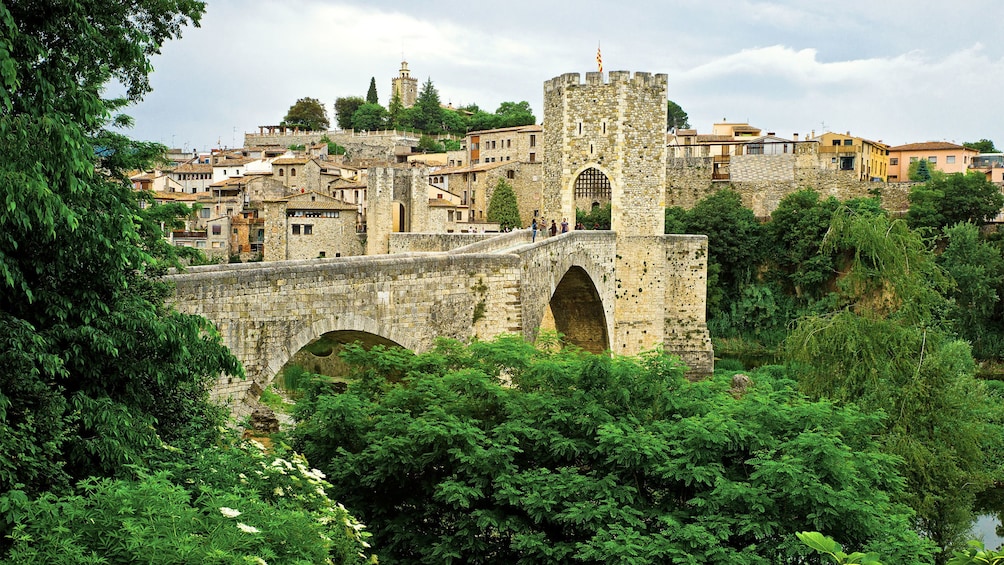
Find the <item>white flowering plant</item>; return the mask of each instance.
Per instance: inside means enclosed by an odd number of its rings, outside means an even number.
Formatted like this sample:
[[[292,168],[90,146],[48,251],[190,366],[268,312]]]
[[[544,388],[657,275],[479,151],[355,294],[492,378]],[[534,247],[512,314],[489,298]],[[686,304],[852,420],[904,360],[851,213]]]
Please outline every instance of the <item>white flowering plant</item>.
[[[281,448],[269,453],[258,443],[238,442],[197,452],[188,463],[153,472],[133,468],[133,479],[88,479],[79,484],[78,495],[58,497],[49,494],[23,504],[22,519],[10,538],[11,548],[0,564],[43,563],[58,565],[97,563],[179,563],[263,565],[281,563],[357,565],[378,563],[368,544],[370,533],[339,504],[326,497],[327,481],[300,456]]]

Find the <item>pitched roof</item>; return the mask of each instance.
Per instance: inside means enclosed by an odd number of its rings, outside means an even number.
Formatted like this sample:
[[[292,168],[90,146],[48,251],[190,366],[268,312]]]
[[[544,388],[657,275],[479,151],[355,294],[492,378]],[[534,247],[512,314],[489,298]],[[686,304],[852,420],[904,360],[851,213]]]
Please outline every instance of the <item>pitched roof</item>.
[[[272,165],[300,165],[305,164],[311,159],[307,157],[285,157],[283,158],[279,158],[272,161]]]
[[[948,142],[940,141],[933,141],[931,142],[926,142],[914,143],[890,147],[889,151],[921,151],[944,150],[967,150],[979,153],[975,150],[966,148],[963,146]]]
[[[265,202],[288,202],[288,209],[299,210],[357,210],[357,205],[346,203],[336,198],[313,191],[293,195],[283,198],[269,199]]]
[[[173,171],[175,173],[212,173],[213,165],[197,163],[188,163],[177,166]]]

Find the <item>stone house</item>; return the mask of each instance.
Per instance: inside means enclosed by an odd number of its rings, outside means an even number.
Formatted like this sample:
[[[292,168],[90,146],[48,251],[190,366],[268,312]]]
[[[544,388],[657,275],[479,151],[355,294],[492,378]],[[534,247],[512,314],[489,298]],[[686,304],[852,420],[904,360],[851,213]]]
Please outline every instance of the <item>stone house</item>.
[[[529,125],[472,132],[468,133],[465,140],[467,151],[466,163],[470,166],[510,161],[533,162],[542,162],[542,136],[543,128],[539,125]]]
[[[364,247],[356,228],[356,207],[324,194],[312,191],[263,202],[264,214],[264,232],[263,259],[267,261],[304,259],[360,255],[364,253]]]
[[[294,156],[292,157],[281,157],[271,161],[272,173],[273,177],[283,184],[286,188],[288,193],[320,192],[321,188],[321,164],[313,158],[305,156]]]
[[[196,163],[187,163],[177,166],[170,174],[173,179],[181,185],[181,192],[192,194],[202,192],[208,192],[210,186],[213,182],[213,168],[211,164]]]

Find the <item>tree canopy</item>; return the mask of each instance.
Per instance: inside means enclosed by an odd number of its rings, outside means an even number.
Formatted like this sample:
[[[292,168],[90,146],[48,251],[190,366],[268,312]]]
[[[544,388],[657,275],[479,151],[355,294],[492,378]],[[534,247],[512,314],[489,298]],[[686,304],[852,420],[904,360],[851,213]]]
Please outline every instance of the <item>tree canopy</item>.
[[[879,438],[885,452],[901,458],[908,487],[900,499],[916,510],[916,528],[943,549],[957,548],[968,532],[975,497],[992,482],[983,454],[985,448],[999,444],[1000,432],[988,422],[991,408],[983,386],[974,379],[975,366],[967,343],[956,340],[938,322],[946,304],[943,294],[949,285],[922,238],[901,220],[891,220],[886,215],[860,214],[844,208],[835,215],[824,246],[845,251],[839,288],[839,301],[830,313],[803,317],[785,343],[786,358],[798,368],[801,388],[812,397],[859,404],[864,410],[885,412],[893,417]],[[943,563],[947,554],[942,553],[937,562]]]
[[[289,109],[282,123],[287,126],[297,126],[303,129],[314,131],[320,131],[327,130],[330,123],[327,116],[327,113],[323,105],[318,99],[307,97],[297,100]]]
[[[975,142],[963,142],[964,147],[976,150],[982,153],[994,153],[999,152],[993,141],[985,138]]]
[[[340,97],[335,100],[334,105],[336,120],[339,129],[346,130],[352,129],[352,119],[355,113],[362,105],[366,104],[366,100],[357,96],[355,97]]]
[[[688,114],[684,111],[680,105],[671,100],[667,101],[667,129],[690,129],[689,117]]]
[[[910,226],[914,228],[925,228],[939,232],[944,228],[962,222],[967,222],[982,225],[994,218],[1004,206],[1004,196],[996,185],[988,180],[981,172],[968,173],[936,174],[926,183],[912,188],[909,196],[910,204],[907,217]]]
[[[412,121],[412,126],[424,133],[431,133],[442,132],[442,115],[444,111],[442,108],[438,92],[430,78],[423,84],[413,108]]]
[[[359,131],[375,131],[385,129],[388,124],[388,111],[378,104],[367,103],[359,107],[352,116],[352,129]]]
[[[372,528],[382,563],[563,563],[575,561],[614,563],[784,563],[806,553],[794,534],[807,526],[904,563],[928,563],[930,547],[909,528],[909,509],[891,500],[901,495],[902,480],[895,472],[896,460],[881,453],[871,437],[884,426],[880,414],[804,399],[783,376],[764,372],[734,382],[730,375],[698,382],[685,380],[680,362],[661,353],[618,359],[563,350],[551,353],[535,349],[518,337],[463,346],[447,341],[421,356],[394,349],[348,347],[345,357],[355,368],[347,394],[335,395],[323,380],[316,380],[308,397],[298,402],[295,444],[328,475],[334,495]]]
[[[371,77],[371,79],[367,93],[366,98],[366,102],[369,104],[379,104],[379,99],[376,84],[375,77]]]

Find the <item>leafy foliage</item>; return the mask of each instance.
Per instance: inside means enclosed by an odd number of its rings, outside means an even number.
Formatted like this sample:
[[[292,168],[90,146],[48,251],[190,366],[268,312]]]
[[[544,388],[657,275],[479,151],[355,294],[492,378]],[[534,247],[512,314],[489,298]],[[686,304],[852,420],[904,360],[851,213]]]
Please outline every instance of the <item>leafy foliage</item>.
[[[0,81],[0,151],[7,155],[0,167],[5,204],[0,210],[0,272],[4,289],[0,298],[0,493],[20,489],[31,495],[50,489],[62,489],[88,475],[110,476],[159,452],[162,440],[199,442],[214,439],[222,414],[208,403],[207,388],[221,373],[241,374],[237,360],[223,348],[214,328],[204,319],[180,314],[163,307],[166,287],[152,278],[173,260],[163,242],[155,236],[151,213],[141,211],[125,171],[143,168],[162,147],[134,142],[105,130],[110,113],[128,101],[101,99],[102,87],[113,78],[121,81],[132,100],[148,91],[149,58],[187,22],[197,23],[203,6],[200,2],[138,2],[115,4],[77,1],[42,15],[35,4],[20,3],[0,5]]]
[[[842,307],[833,313],[803,318],[786,342],[786,357],[798,367],[800,385],[810,396],[857,403],[867,410],[884,412],[893,417],[880,438],[885,452],[901,457],[908,487],[901,499],[917,512],[916,525],[922,533],[946,550],[958,544],[968,532],[975,496],[990,483],[990,472],[982,454],[984,448],[998,443],[1000,431],[989,425],[987,415],[990,409],[983,387],[974,378],[975,367],[967,344],[954,340],[936,324],[946,305],[941,293],[947,282],[919,235],[900,221],[878,216],[849,213],[846,209],[836,213],[825,247],[849,250],[839,287]]]
[[[437,90],[429,77],[423,85],[417,97],[411,117],[412,125],[415,129],[425,133],[431,133],[442,132],[443,115],[444,111],[441,106],[439,95]]]
[[[366,103],[359,107],[352,116],[352,128],[357,131],[376,131],[385,129],[388,124],[388,112],[381,105],[373,103]]]
[[[371,77],[371,79],[367,93],[366,98],[366,104],[379,104],[379,99],[376,84],[375,77]]]
[[[936,175],[924,185],[914,187],[909,194],[910,206],[907,217],[910,226],[914,228],[924,228],[939,232],[946,227],[965,222],[982,225],[994,218],[1004,206],[1004,195],[996,185],[986,179],[982,173],[956,173],[945,175]]]
[[[688,114],[684,111],[680,105],[670,99],[667,103],[667,129],[686,129],[690,128],[689,118]]]
[[[982,153],[994,153],[999,152],[993,141],[985,138],[983,138],[976,142],[964,142],[963,146],[967,148],[976,150]]]
[[[843,552],[841,546],[832,539],[817,532],[799,532],[796,535],[804,544],[818,552],[832,557],[836,563],[846,565],[882,565],[876,554],[866,554],[858,552],[847,554]]]
[[[954,283],[947,295],[951,300],[947,314],[956,332],[971,343],[975,352],[992,353],[990,349],[996,341],[993,336],[1000,334],[997,314],[1004,285],[1004,259],[999,248],[981,238],[978,227],[970,223],[962,223],[946,228],[943,233],[946,246],[937,260]]]
[[[282,125],[291,126],[297,126],[303,129],[314,131],[321,131],[326,130],[329,126],[329,122],[325,108],[318,99],[307,97],[297,100],[289,109],[282,122]]]
[[[502,231],[522,228],[522,223],[520,218],[517,197],[511,185],[503,178],[499,178],[491,194],[487,214],[488,222],[498,222]]]
[[[576,222],[582,224],[586,229],[609,230],[611,225],[611,204],[608,202],[587,212],[582,210],[576,210]]]
[[[932,179],[932,174],[927,159],[922,158],[918,160],[911,162],[908,168],[908,179],[913,182],[926,182]]]
[[[517,102],[502,102],[495,113],[496,119],[494,127],[501,128],[530,125],[536,124],[536,120],[529,103],[526,101]]]
[[[319,471],[310,468],[303,457],[295,454],[269,455],[260,446],[245,442],[237,445],[201,451],[191,464],[150,473],[138,469],[135,479],[88,479],[81,482],[79,495],[58,497],[50,493],[21,506],[22,517],[12,535],[13,546],[4,563],[38,563],[74,565],[84,563],[322,563],[357,564],[376,561],[366,557],[369,534],[344,508],[328,498],[325,492],[330,486]]]
[[[611,358],[568,351],[542,352],[514,337],[465,347],[446,341],[422,356],[399,350],[348,348],[345,358],[357,368],[347,394],[330,395],[322,381],[297,407],[296,444],[329,475],[334,495],[373,527],[383,563],[560,563],[576,561],[639,563],[772,563],[794,558],[804,552],[793,536],[807,525],[908,563],[928,562],[928,547],[909,529],[907,510],[889,499],[900,494],[902,479],[894,472],[895,460],[879,453],[870,436],[883,426],[879,415],[807,400],[795,392],[791,382],[764,372],[753,375],[755,385],[735,395],[728,376],[700,382],[688,382],[678,361],[657,352],[638,358]]]
[[[366,100],[360,97],[357,96],[353,97],[337,97],[334,103],[334,108],[337,124],[339,129],[346,130],[352,129],[352,119],[354,114],[362,105],[366,104]]]

